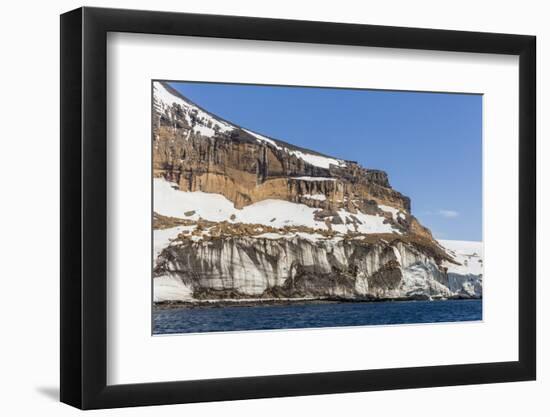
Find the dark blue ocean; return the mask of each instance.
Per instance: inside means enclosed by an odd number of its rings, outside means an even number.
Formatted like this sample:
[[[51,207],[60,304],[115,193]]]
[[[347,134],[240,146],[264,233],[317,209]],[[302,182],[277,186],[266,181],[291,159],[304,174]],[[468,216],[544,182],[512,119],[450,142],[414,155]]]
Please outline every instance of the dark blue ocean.
[[[162,309],[153,311],[154,334],[167,334],[230,331],[284,329],[376,325],[427,323],[469,321],[478,321],[482,319],[482,300],[446,300],[444,301],[420,301],[337,303],[276,305],[243,307],[214,307]]]

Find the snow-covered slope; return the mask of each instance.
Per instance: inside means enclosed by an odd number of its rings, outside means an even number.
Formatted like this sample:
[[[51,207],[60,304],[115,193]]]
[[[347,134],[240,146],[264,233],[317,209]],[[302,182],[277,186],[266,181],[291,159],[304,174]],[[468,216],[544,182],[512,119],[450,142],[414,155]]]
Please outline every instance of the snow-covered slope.
[[[185,118],[191,126],[193,119],[196,121],[195,130],[200,132],[203,136],[213,137],[216,132],[216,127],[222,132],[227,132],[232,131],[236,127],[201,109],[201,108],[177,95],[169,92],[161,82],[153,82],[153,89],[154,105],[158,111],[166,115],[171,119],[172,113],[170,110],[173,104],[181,106]]]
[[[241,209],[235,208],[232,202],[219,194],[200,192],[186,192],[178,190],[177,185],[157,177],[154,181],[154,211],[162,215],[196,221],[200,219],[216,222],[226,221],[233,223],[259,224],[281,229],[286,226],[302,226],[314,229],[330,230],[326,223],[316,219],[315,214],[319,209],[300,204],[282,200],[268,199],[252,204]],[[341,233],[353,232],[362,233],[402,233],[382,216],[365,214],[361,212],[351,213],[341,208],[338,213],[344,224],[335,224],[331,225],[332,230]],[[354,223],[347,221],[354,218]]]
[[[173,118],[171,108],[175,104],[180,106],[188,123],[194,126],[192,131],[199,133],[203,136],[212,138],[216,136],[217,132],[228,133],[234,130],[240,130],[246,133],[258,141],[266,144],[301,159],[311,165],[322,168],[328,169],[331,165],[340,166],[346,166],[346,162],[342,160],[300,150],[292,148],[290,148],[281,142],[247,129],[241,128],[205,111],[195,104],[168,90],[162,82],[153,82],[153,88],[154,106],[161,114],[166,114],[168,118]]]
[[[448,272],[463,275],[483,275],[483,246],[482,242],[474,241],[442,240],[438,240],[440,244],[445,247],[459,265],[448,263],[444,266],[448,267]]]

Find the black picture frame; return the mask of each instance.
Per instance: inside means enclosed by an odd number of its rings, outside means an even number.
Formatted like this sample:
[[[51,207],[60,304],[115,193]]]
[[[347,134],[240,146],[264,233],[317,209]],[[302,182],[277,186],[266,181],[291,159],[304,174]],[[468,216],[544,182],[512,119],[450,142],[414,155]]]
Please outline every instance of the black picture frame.
[[[82,409],[89,409],[337,393],[532,380],[536,378],[536,109],[536,38],[532,36],[350,24],[163,12],[94,8],[84,7],[61,15],[61,369],[61,401]],[[519,56],[519,354],[518,361],[489,363],[264,376],[107,386],[107,284],[107,182],[106,41],[108,32],[121,32],[312,43],[515,55]]]

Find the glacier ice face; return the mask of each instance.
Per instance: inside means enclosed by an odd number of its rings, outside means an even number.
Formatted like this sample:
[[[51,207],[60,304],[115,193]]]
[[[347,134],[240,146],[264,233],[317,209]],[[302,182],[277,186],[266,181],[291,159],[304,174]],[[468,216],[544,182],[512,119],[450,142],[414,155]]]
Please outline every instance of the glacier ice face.
[[[155,277],[154,282],[153,302],[174,301],[193,301],[193,286],[186,284],[185,280],[176,274],[167,273],[167,274]]]
[[[449,285],[450,290],[455,294],[465,297],[473,297],[477,298],[482,297],[483,277],[483,247],[482,242],[441,240],[438,242],[444,247],[456,263],[443,262],[443,266],[447,268]]]
[[[472,298],[478,298],[482,297],[482,275],[478,275],[470,274],[463,275],[454,273],[449,273],[448,276],[449,285],[449,289],[455,294],[465,297]]]
[[[308,239],[297,234],[289,238],[252,237],[244,236],[203,240],[185,239],[173,242],[163,250],[157,261],[154,282],[156,299],[160,301],[175,300],[179,301],[254,298],[370,298],[374,299],[403,298],[444,298],[453,296],[476,297],[480,295],[481,287],[476,278],[446,273],[433,256],[414,244],[397,241],[391,244],[383,241],[374,244],[359,241],[339,239]]]

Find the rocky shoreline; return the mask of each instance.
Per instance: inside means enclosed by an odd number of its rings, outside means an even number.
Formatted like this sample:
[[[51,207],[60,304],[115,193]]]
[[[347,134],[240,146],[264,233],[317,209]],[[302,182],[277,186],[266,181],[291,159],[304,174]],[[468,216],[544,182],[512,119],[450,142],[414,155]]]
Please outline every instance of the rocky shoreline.
[[[176,309],[215,308],[238,307],[277,306],[304,304],[326,304],[349,303],[369,303],[392,302],[421,301],[431,301],[435,302],[439,301],[460,300],[481,300],[482,296],[468,297],[460,295],[455,295],[448,297],[430,297],[422,295],[411,297],[383,298],[366,297],[356,298],[325,297],[306,299],[259,299],[249,300],[245,299],[225,300],[221,300],[171,301],[153,302],[153,311]]]

